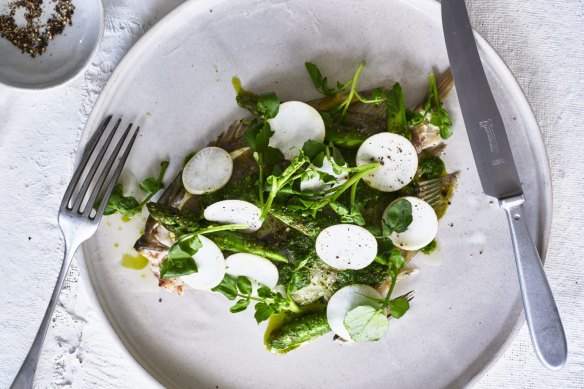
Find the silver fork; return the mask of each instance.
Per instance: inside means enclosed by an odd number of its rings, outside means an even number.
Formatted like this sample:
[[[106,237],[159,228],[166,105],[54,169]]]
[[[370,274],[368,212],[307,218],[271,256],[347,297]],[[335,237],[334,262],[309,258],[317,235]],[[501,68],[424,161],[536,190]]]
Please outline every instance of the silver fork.
[[[81,162],[75,172],[62,200],[58,215],[58,221],[65,239],[65,251],[63,263],[53,292],[43,319],[33,343],[19,371],[10,388],[19,389],[32,388],[34,377],[43,343],[67,273],[75,253],[79,246],[96,232],[108,200],[118,179],[139,131],[139,127],[132,130],[133,124],[129,124],[119,140],[110,156],[104,162],[104,158],[121,123],[121,118],[116,121],[101,148],[97,147],[108,127],[112,117],[108,116],[103,122],[96,133],[89,142]],[[103,193],[100,204],[95,210],[94,205],[98,199],[99,193]],[[132,134],[130,140],[126,142],[129,134]]]

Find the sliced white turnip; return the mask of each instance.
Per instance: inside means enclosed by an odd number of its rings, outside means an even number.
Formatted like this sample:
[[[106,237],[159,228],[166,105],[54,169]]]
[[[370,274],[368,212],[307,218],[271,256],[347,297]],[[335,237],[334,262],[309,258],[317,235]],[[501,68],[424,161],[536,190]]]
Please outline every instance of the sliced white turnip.
[[[437,216],[434,210],[427,202],[415,197],[403,197],[402,199],[409,201],[412,207],[412,222],[404,232],[394,232],[389,236],[394,245],[405,250],[418,250],[429,244],[436,236],[438,228],[438,221]],[[384,212],[383,219],[385,220],[390,204]]]
[[[300,191],[319,192],[333,188],[341,185],[349,179],[349,172],[342,171],[339,173],[334,172],[333,166],[328,157],[323,159],[322,167],[317,167],[311,164],[307,170],[308,177],[300,182]],[[322,179],[318,172],[320,172],[328,174],[335,178],[330,183]]]
[[[416,172],[418,164],[418,159],[416,151],[412,143],[403,136],[391,133],[380,133],[370,137],[364,141],[357,151],[356,160],[356,164],[359,166],[375,162],[379,162],[382,166],[374,171],[364,176],[363,180],[370,186],[375,189],[386,192],[391,192],[399,190],[411,182]]]
[[[199,235],[202,246],[193,257],[199,271],[195,273],[180,277],[186,284],[195,289],[208,290],[220,284],[225,275],[226,269],[226,263],[223,254],[217,245],[205,236]]]
[[[279,276],[278,270],[274,264],[268,260],[260,256],[246,253],[237,253],[226,258],[226,274],[227,274],[233,277],[244,276],[248,278],[253,282],[273,288],[276,286]]]
[[[233,161],[231,156],[226,150],[216,147],[207,147],[202,149],[198,152],[188,161],[183,170],[182,177],[184,187],[190,194],[201,194],[215,191],[221,188],[228,182],[231,177],[233,169]]]
[[[352,269],[356,270],[364,268],[373,262],[377,254],[377,242],[374,236],[366,229],[356,225],[348,224],[339,224],[328,227],[321,231],[316,240],[316,252],[320,259],[328,265],[339,270],[348,269]]]
[[[321,116],[317,110],[305,103],[297,101],[291,101],[280,104],[278,114],[273,118],[268,120],[271,129],[274,133],[269,141],[269,146],[279,149],[283,154],[286,160],[291,160],[296,156],[302,148],[305,142],[309,140],[323,141],[325,137],[325,125]]]
[[[261,210],[256,206],[250,202],[239,200],[223,200],[210,205],[204,211],[204,218],[209,221],[216,222],[222,224],[245,224],[249,227],[241,232],[255,232],[261,227],[262,223],[260,220]]]
[[[359,306],[367,306],[378,307],[379,304],[370,298],[381,299],[382,297],[377,290],[367,285],[356,284],[344,287],[337,291],[330,299],[327,306],[327,318],[329,325],[333,332],[345,340],[352,340],[344,324],[345,318],[348,312]]]

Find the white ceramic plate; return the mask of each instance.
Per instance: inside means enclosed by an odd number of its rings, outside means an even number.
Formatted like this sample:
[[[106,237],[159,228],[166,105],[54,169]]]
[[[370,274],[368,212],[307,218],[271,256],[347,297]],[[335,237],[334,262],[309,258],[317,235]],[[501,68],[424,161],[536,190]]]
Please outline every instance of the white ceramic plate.
[[[521,304],[511,244],[504,214],[494,202],[483,196],[455,95],[446,102],[455,124],[445,157],[449,171],[461,170],[460,182],[449,211],[439,226],[440,251],[430,258],[417,257],[414,262],[421,270],[415,278],[400,285],[401,290],[416,290],[411,311],[402,319],[393,321],[383,341],[347,347],[331,342],[332,334],[282,357],[265,352],[262,342],[264,326],[257,326],[250,313],[229,314],[227,301],[222,296],[190,290],[182,297],[163,292],[148,270],[136,271],[120,267],[122,253],[129,253],[144,220],[123,224],[117,216],[108,218],[84,248],[84,273],[89,277],[99,303],[122,342],[140,364],[162,384],[169,387],[222,388],[384,387],[415,388],[461,387],[476,380],[501,353],[521,323]],[[444,72],[448,64],[441,28],[439,4],[430,0],[386,1],[304,0],[274,1],[238,0],[222,1],[203,0],[186,3],[154,27],[127,55],[104,90],[87,125],[94,129],[106,114],[120,114],[141,124],[143,128],[126,168],[139,179],[154,174],[161,159],[172,158],[169,179],[178,172],[184,156],[208,143],[244,112],[236,107],[230,81],[237,74],[252,91],[276,91],[282,99],[306,100],[317,96],[302,63],[308,60],[318,63],[332,79],[349,77],[361,59],[368,61],[361,80],[363,88],[400,80],[411,106],[425,96],[428,71]],[[505,121],[526,192],[529,221],[540,251],[545,254],[550,222],[551,191],[548,164],[538,126],[520,88],[502,61],[481,37],[477,40],[493,90]]]

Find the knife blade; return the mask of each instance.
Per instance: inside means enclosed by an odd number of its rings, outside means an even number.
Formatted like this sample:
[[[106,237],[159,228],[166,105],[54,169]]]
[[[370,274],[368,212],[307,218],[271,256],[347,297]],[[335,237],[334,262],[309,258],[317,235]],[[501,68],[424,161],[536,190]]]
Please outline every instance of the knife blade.
[[[485,194],[497,198],[501,206],[506,212],[511,234],[526,319],[535,351],[540,360],[546,367],[555,370],[563,366],[567,357],[567,345],[564,331],[558,311],[537,250],[534,244],[525,219],[523,190],[513,157],[506,130],[483,68],[464,0],[442,0],[442,21],[447,51],[461,110],[480,179]]]

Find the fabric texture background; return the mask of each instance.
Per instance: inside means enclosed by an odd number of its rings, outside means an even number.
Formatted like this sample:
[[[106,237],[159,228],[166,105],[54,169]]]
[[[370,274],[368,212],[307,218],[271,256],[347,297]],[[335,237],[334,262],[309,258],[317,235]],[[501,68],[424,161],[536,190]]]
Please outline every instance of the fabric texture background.
[[[5,247],[0,269],[0,387],[8,387],[26,354],[38,327],[59,270],[63,249],[63,242],[56,220],[56,211],[73,169],[76,150],[83,126],[99,93],[119,61],[136,40],[158,20],[183,1],[179,0],[104,0],[106,22],[102,46],[86,72],[64,86],[36,92],[13,89],[0,85],[0,231]],[[541,366],[533,352],[527,328],[523,327],[503,356],[475,387],[482,388],[584,388],[584,291],[581,277],[584,267],[584,253],[581,234],[584,229],[584,172],[582,114],[584,108],[584,1],[466,0],[472,23],[506,62],[524,90],[541,128],[551,164],[554,201],[552,231],[546,265],[546,271],[560,310],[568,338],[569,356],[567,365],[559,372],[552,372]],[[111,338],[104,323],[91,306],[75,263],[71,269],[47,338],[34,387],[111,388],[158,387],[120,348]]]

